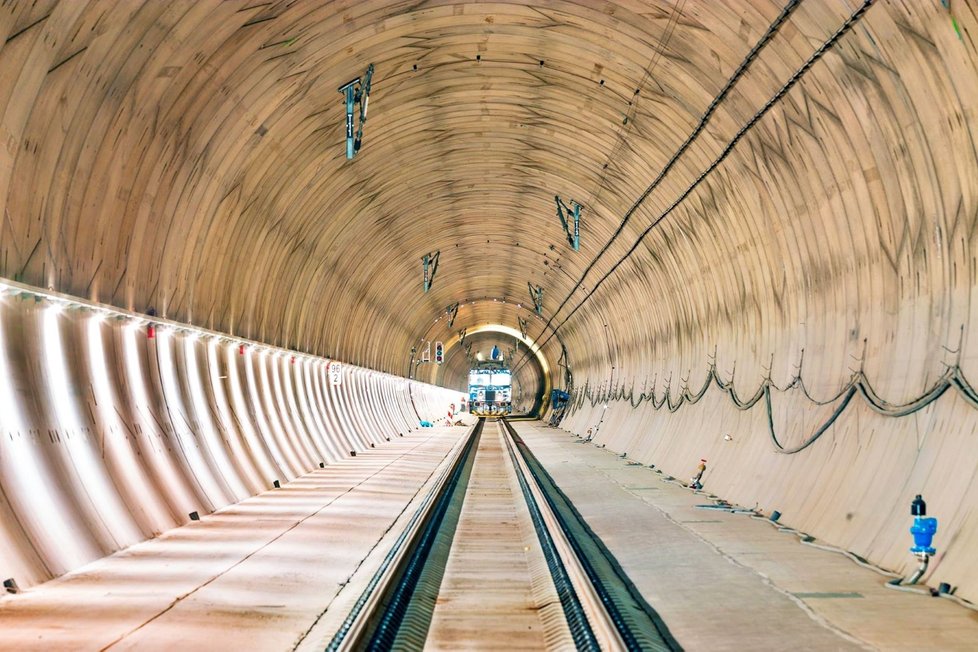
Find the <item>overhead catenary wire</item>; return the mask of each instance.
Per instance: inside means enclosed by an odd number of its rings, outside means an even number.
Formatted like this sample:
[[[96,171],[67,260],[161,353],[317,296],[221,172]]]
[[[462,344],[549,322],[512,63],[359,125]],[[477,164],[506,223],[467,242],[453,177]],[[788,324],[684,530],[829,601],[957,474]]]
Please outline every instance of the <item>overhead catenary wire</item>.
[[[660,184],[680,159],[704,130],[719,106],[726,98],[737,83],[744,75],[767,44],[771,41],[793,12],[800,4],[802,0],[789,0],[775,19],[747,54],[702,114],[696,125],[659,173],[624,214],[620,224],[587,266],[579,279],[545,324],[542,332],[546,333],[553,321],[583,283],[589,273],[623,231],[628,222],[637,210]],[[518,366],[522,364],[522,358]]]
[[[598,281],[571,312],[552,328],[551,334],[539,346],[544,347],[556,333],[594,294],[613,273],[637,250],[649,233],[691,195],[706,178],[723,163],[740,141],[804,76],[859,20],[873,4],[876,0],[863,0],[863,2],[846,20],[791,76],[771,98],[740,128],[710,165],[663,211],[645,228],[633,244]],[[564,305],[563,303],[545,327],[550,326],[550,322]],[[523,364],[523,359],[518,366]]]
[[[884,399],[877,393],[861,370],[854,374],[838,394],[828,400],[816,400],[807,389],[799,373],[786,388],[780,389],[773,385],[769,376],[749,399],[741,399],[733,389],[733,381],[723,382],[717,374],[714,360],[709,370],[706,380],[700,392],[690,393],[688,387],[683,389],[677,402],[673,404],[668,387],[662,400],[657,402],[654,388],[650,397],[656,410],[666,406],[672,413],[684,404],[697,402],[714,382],[726,392],[738,409],[746,410],[764,398],[770,436],[778,451],[787,454],[799,452],[811,445],[831,427],[858,393],[870,408],[883,416],[900,417],[915,413],[938,399],[952,386],[972,406],[978,408],[978,393],[965,377],[959,365],[948,366],[944,374],[928,389],[912,400],[902,404],[893,404]],[[551,329],[551,333],[539,346],[544,347],[559,330],[594,294],[600,287],[637,249],[651,231],[677,208],[729,155],[740,141],[802,78],[812,66],[844,36],[873,5],[875,0],[865,0],[828,39],[809,57],[768,101],[743,125],[709,166],[663,211],[646,227],[632,246],[597,282],[573,310]],[[787,448],[780,443],[775,430],[771,400],[771,389],[787,390],[798,387],[812,403],[823,405],[839,401],[831,416],[799,446]],[[592,403],[592,408],[596,403],[626,398],[623,386],[618,394],[609,386],[609,390]],[[587,384],[571,402],[574,410],[581,408],[584,397],[590,397],[592,391]],[[627,398],[634,408],[643,401],[644,392],[635,404],[633,387]],[[545,331],[566,303],[566,298],[545,326]],[[588,266],[585,276],[596,262],[597,258]],[[630,217],[637,204],[625,216]],[[524,364],[522,359],[514,371]],[[661,173],[653,185],[661,178]]]
[[[657,66],[668,46],[685,8],[686,0],[681,0],[673,9],[666,27],[655,50],[652,58],[644,72],[634,94],[635,100],[629,103],[630,109],[619,127],[615,141],[605,162],[602,167],[602,172],[598,180],[597,188],[591,194],[590,204],[595,205],[605,187],[607,176],[611,161],[613,161],[626,142],[626,132],[630,131],[635,122],[632,116],[637,109],[637,97],[640,91],[652,77]],[[801,0],[792,0],[791,4],[797,5]],[[617,236],[613,234],[612,239]],[[603,249],[607,248],[607,244]]]

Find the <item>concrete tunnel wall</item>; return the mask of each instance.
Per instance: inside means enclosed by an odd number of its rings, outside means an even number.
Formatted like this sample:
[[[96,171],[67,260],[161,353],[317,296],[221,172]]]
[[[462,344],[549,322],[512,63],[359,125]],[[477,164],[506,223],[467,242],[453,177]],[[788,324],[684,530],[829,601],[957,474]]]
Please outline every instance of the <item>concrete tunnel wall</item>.
[[[708,458],[707,489],[741,504],[781,510],[785,522],[897,570],[910,566],[908,501],[920,491],[941,523],[929,580],[958,584],[961,596],[978,599],[976,490],[978,412],[967,384],[945,387],[949,370],[978,383],[974,312],[978,309],[978,19],[975,2],[802,0],[494,3],[298,2],[50,2],[0,5],[0,276],[140,312],[149,312],[239,336],[412,377],[418,371],[411,350],[477,325],[525,323],[552,370],[572,369],[574,408],[561,425],[578,434],[597,427],[597,442],[686,479],[701,457]],[[350,162],[343,153],[343,110],[335,89],[371,64],[377,66],[363,150]],[[554,213],[554,194],[583,203],[580,251],[571,251]],[[33,374],[45,371],[34,327],[4,345]],[[769,433],[766,382],[784,388],[800,376],[807,392],[769,388],[774,435],[785,449],[808,441],[839,407],[839,417],[806,449],[786,455]],[[742,410],[714,383],[697,403],[676,401],[688,390],[696,396],[713,371],[752,407]],[[442,259],[430,292],[421,291],[420,256],[438,250]],[[80,501],[56,474],[37,491]],[[61,418],[25,399],[41,425]],[[529,303],[528,284],[546,290],[539,312]],[[21,549],[15,532],[4,535],[6,549]],[[452,327],[443,316],[452,304],[461,304]]]
[[[458,401],[460,393],[344,364],[338,386],[329,380],[329,360],[159,324],[152,339],[143,320],[102,314],[101,309],[69,308],[12,291],[0,295],[0,575],[26,588],[188,522],[190,512],[207,514],[319,468],[418,429],[420,419],[443,419],[449,403]]]
[[[693,475],[701,457],[709,460],[704,489],[736,504],[782,514],[781,522],[896,571],[909,574],[917,565],[910,553],[910,502],[918,492],[926,497],[929,514],[940,519],[935,545],[939,549],[925,577],[933,587],[944,581],[959,587],[958,595],[974,601],[978,596],[975,554],[978,533],[974,513],[978,490],[975,408],[952,391],[914,415],[901,418],[881,416],[856,396],[825,435],[801,453],[785,454],[772,440],[763,398],[752,409],[739,410],[726,393],[712,385],[696,405],[683,405],[674,412],[666,405],[657,406],[637,388],[632,399],[576,392],[576,402],[561,426],[568,431],[584,435],[595,432],[594,443],[626,454],[628,459],[651,464],[685,482]],[[814,405],[798,388],[782,394],[773,391],[773,429],[779,442],[787,448],[803,444],[839,405],[838,401],[822,406]],[[656,404],[666,399],[661,385],[655,397]],[[693,386],[699,390],[701,378]]]

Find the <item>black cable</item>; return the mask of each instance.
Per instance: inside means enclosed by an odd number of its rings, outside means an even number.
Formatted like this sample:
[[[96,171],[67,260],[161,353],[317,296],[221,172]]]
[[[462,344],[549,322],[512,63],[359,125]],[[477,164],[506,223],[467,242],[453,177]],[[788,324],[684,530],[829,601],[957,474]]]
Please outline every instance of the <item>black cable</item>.
[[[575,308],[552,330],[554,334],[584,305],[604,282],[634,253],[650,232],[676,209],[729,155],[742,138],[793,88],[819,59],[834,46],[836,42],[850,30],[876,0],[864,0],[862,5],[853,12],[837,31],[822,44],[772,97],[745,123],[724,148],[720,154],[687,188],[683,193],[648,225],[630,248],[598,281]],[[550,335],[540,346],[545,346],[554,335]]]
[[[639,207],[660,184],[682,156],[703,131],[718,107],[757,57],[760,52],[776,34],[794,11],[800,4],[801,0],[789,0],[780,13],[743,59],[721,90],[714,98],[700,118],[696,126],[652,182],[626,212],[613,234],[588,265],[585,270],[568,295],[561,303],[544,326],[543,332],[547,331],[552,322],[582,284],[584,280],[599,260],[623,231],[628,222]]]
[[[675,414],[684,404],[695,404],[703,397],[710,386],[714,384],[727,395],[738,410],[745,411],[750,409],[762,399],[765,401],[769,434],[779,453],[794,454],[807,448],[820,438],[840,417],[856,395],[861,395],[868,407],[880,415],[895,418],[908,416],[925,408],[936,401],[953,387],[957,390],[963,400],[978,410],[978,391],[966,379],[959,364],[949,366],[933,385],[916,398],[901,404],[891,403],[880,397],[862,370],[855,372],[848,383],[830,400],[814,400],[804,385],[800,367],[791,382],[783,388],[778,388],[768,376],[749,399],[740,399],[735,390],[733,380],[724,381],[718,376],[714,360],[710,366],[703,386],[698,392],[692,393],[685,387],[674,404],[671,395],[671,386],[667,386],[661,399],[656,398],[654,384],[651,393],[647,394],[643,391],[637,403],[629,399],[632,409],[637,409],[644,400],[649,400],[655,411],[664,408]],[[771,388],[783,393],[797,388],[814,404],[822,406],[841,400],[833,410],[832,414],[799,446],[787,448],[779,441],[774,424]],[[568,404],[575,406],[573,412],[583,408],[585,402],[589,402],[592,408],[615,398],[609,394],[595,395],[588,382]]]

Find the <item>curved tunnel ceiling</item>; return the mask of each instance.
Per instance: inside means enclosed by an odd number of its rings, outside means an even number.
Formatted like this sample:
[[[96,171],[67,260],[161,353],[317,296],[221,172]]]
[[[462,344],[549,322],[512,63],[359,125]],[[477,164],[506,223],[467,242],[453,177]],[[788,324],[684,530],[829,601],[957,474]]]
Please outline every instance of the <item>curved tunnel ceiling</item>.
[[[711,358],[755,383],[766,373],[788,374],[801,353],[827,391],[844,382],[854,355],[893,400],[915,395],[940,370],[933,359],[942,346],[957,346],[961,328],[970,323],[975,276],[976,146],[975,7],[966,3],[903,3],[726,1],[485,3],[377,2],[46,2],[5,4],[0,11],[0,114],[2,121],[0,274],[16,280],[404,375],[418,339],[452,332],[436,319],[454,302],[466,303],[452,329],[493,322],[515,328],[520,315],[555,369],[563,341],[576,375],[596,384],[703,375]],[[344,157],[341,85],[373,63],[375,71],[363,149],[351,162]],[[570,250],[555,214],[554,195],[583,205],[581,250]],[[437,249],[442,254],[431,292],[422,293],[420,257]],[[527,283],[544,288],[543,317],[533,315]]]

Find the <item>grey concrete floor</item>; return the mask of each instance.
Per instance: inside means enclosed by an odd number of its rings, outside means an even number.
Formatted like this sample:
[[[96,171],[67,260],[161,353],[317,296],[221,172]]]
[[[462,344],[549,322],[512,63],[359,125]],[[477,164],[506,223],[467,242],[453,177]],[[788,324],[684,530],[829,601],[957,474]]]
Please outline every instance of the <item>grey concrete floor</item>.
[[[349,601],[338,598],[358,593],[349,583],[354,575],[368,579],[394,537],[388,534],[399,532],[422,490],[430,484],[469,429],[458,427],[425,430],[305,475],[272,491],[252,497],[193,523],[90,564],[60,578],[0,600],[0,650],[286,650],[301,642],[314,623],[321,622],[333,629],[346,613]]]
[[[650,468],[634,464],[563,431],[528,422],[516,422],[517,431],[598,536],[605,543],[649,603],[656,609],[680,644],[689,650],[837,650],[860,649],[901,650],[978,650],[978,614],[947,600],[903,593],[884,588],[887,577],[861,567],[844,556],[801,544],[795,535],[778,531],[765,522],[743,515],[696,507],[712,503],[706,496],[665,481]]]

